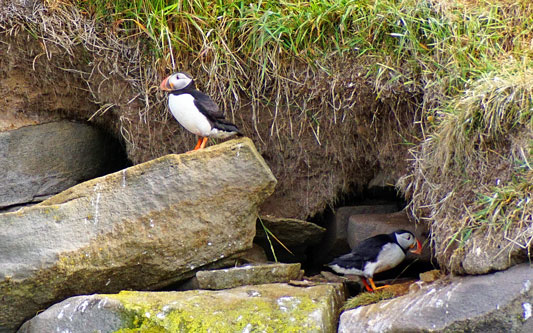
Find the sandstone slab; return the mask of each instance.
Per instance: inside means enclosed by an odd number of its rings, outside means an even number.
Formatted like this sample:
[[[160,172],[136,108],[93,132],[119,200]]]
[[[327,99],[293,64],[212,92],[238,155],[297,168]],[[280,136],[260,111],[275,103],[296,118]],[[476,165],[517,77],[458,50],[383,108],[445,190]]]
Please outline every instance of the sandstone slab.
[[[53,303],[74,295],[102,292],[117,292],[124,289],[156,289],[192,276],[195,269],[216,262],[252,247],[258,205],[273,192],[276,180],[250,140],[242,137],[190,154],[169,155],[99,178],[75,186],[37,205],[0,215],[0,331],[13,331],[25,320]]]
[[[253,265],[216,270],[198,271],[196,274],[199,288],[216,290],[233,288],[238,286],[277,283],[286,283],[292,280],[297,280],[301,274],[301,266],[298,262],[294,264],[275,264]]]
[[[58,193],[76,184],[125,167],[125,156],[120,156],[121,146],[100,130],[86,124],[64,121],[24,127],[14,130],[0,132],[0,178],[2,182],[0,186],[0,209],[7,207],[39,201]]]
[[[120,330],[140,332],[322,332],[336,332],[338,313],[344,299],[342,284],[327,284],[305,288],[295,287],[284,284],[266,284],[268,285],[249,286],[220,291],[199,290],[182,292],[124,292],[114,295],[97,295],[73,297],[53,306],[24,324],[18,333],[67,332],[114,332]]]
[[[425,286],[414,292],[398,298],[344,312],[340,319],[339,332],[478,332],[489,333],[512,332],[533,332],[532,308],[533,300],[533,268],[528,263],[510,268],[509,270],[486,275],[459,277],[454,277],[449,280],[444,280]]]

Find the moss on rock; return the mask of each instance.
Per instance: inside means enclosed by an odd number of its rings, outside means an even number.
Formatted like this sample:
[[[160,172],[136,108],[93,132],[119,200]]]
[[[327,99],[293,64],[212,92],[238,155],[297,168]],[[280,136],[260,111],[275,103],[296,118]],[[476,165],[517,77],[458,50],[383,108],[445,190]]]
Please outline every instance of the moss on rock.
[[[124,291],[115,295],[104,295],[106,297],[120,301],[125,310],[124,328],[118,332],[223,332],[251,331],[274,332],[335,332],[337,313],[342,296],[341,286],[331,284],[305,288],[294,287],[284,284],[272,284],[249,287],[243,287],[225,291],[206,291],[200,290],[185,292],[134,292]]]

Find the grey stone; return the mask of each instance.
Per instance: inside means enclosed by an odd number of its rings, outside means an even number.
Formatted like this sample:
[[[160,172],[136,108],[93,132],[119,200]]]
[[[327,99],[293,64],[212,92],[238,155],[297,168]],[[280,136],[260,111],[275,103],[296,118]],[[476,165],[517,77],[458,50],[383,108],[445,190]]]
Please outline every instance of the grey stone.
[[[37,205],[0,215],[0,329],[15,329],[27,318],[50,304],[74,295],[98,292],[115,292],[125,289],[156,289],[191,277],[196,269],[251,248],[254,235],[258,205],[273,192],[276,180],[250,140],[242,138],[183,155],[169,155],[99,178],[77,185]]]
[[[533,324],[532,312],[533,296],[533,268],[528,264],[522,264],[508,270],[487,275],[456,277],[425,286],[415,292],[404,296],[344,312],[340,319],[339,332],[478,332],[489,333],[512,332],[530,332]]]
[[[49,308],[24,324],[17,332],[67,332],[71,333],[96,332],[114,332],[122,327],[124,318],[128,318],[127,310],[122,306],[119,300],[92,295],[94,296],[79,296],[70,298]]]
[[[249,265],[225,269],[204,271],[198,271],[196,274],[199,288],[217,290],[224,289],[228,289],[240,286],[249,285],[255,285],[273,283],[286,283],[292,280],[296,280],[299,278],[301,265],[298,263],[294,264],[277,264]]]
[[[501,249],[499,246],[490,245],[485,235],[473,233],[470,238],[466,241],[462,250],[454,252],[459,254],[459,258],[455,258],[455,260],[461,258],[461,269],[463,274],[485,274],[497,270],[504,270],[514,265],[528,261],[528,251],[517,244],[509,244]],[[530,227],[522,231],[526,236],[530,240],[533,236],[533,228]]]
[[[239,259],[243,262],[246,263],[256,264],[267,263],[268,261],[265,251],[262,247],[257,244],[254,243],[252,248],[248,250],[241,254]]]
[[[113,162],[117,162],[117,151],[120,151],[120,146],[112,141],[109,136],[89,125],[65,121],[23,127],[15,130],[0,132],[0,177],[2,181],[0,185],[0,209],[11,206],[24,204],[42,200],[52,195],[60,192],[78,183],[119,169],[127,165],[122,164],[118,167],[114,167]]]
[[[24,324],[18,333],[69,332],[83,333],[88,332],[114,332],[122,329],[141,332],[149,331],[158,332],[319,332],[332,333],[336,331],[339,309],[344,299],[342,284],[326,284],[304,288],[296,287],[283,284],[268,284],[257,286],[248,286],[220,291],[199,290],[180,292],[123,292],[113,295],[98,295],[74,297],[53,306]]]
[[[270,253],[273,251],[273,255],[269,258],[273,260],[284,262],[302,262],[307,261],[308,248],[314,244],[318,244],[322,239],[325,229],[313,223],[297,219],[289,218],[277,218],[270,216],[261,216],[258,220],[256,237],[254,241],[263,247]],[[270,243],[263,228],[260,221],[262,221],[264,225],[275,237],[270,235]],[[278,240],[283,244],[281,245]],[[286,248],[290,251],[289,253]]]

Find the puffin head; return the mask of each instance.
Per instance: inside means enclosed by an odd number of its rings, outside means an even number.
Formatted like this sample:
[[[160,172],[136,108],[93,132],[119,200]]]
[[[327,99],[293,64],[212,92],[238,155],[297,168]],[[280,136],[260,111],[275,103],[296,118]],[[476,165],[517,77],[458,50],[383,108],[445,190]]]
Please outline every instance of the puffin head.
[[[393,233],[396,238],[397,243],[405,250],[410,250],[410,252],[417,254],[421,254],[422,250],[422,246],[419,240],[417,239],[416,238],[412,232],[405,230],[398,230]],[[416,246],[416,249],[413,248]]]
[[[171,75],[166,78],[162,81],[160,85],[160,89],[166,91],[171,91],[180,90],[185,88],[194,82],[192,78],[188,73],[179,72]]]

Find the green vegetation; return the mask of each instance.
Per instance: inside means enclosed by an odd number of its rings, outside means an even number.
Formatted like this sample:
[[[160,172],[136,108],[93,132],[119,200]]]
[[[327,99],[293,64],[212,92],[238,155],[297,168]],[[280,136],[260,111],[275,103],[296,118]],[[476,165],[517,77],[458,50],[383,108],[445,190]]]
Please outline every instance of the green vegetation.
[[[241,292],[214,292],[210,291],[162,292],[155,293],[122,291],[118,294],[101,296],[120,302],[124,308],[123,317],[123,329],[116,331],[121,333],[134,332],[235,332],[249,331],[272,332],[317,332],[327,328],[333,323],[321,321],[332,316],[335,310],[328,305],[337,289],[333,287],[325,285],[307,289],[280,286],[278,289],[267,286],[266,287],[248,288],[241,288]],[[322,323],[326,327],[319,327]],[[289,291],[291,296],[287,296]]]
[[[380,301],[390,299],[395,297],[394,293],[385,289],[381,290],[378,290],[374,292],[365,292],[361,293],[354,297],[348,299],[345,303],[342,308],[344,310],[349,310],[354,309],[358,307],[376,303]]]
[[[509,248],[512,244],[529,250],[532,240],[526,230],[531,227],[533,212],[532,194],[533,184],[532,153],[533,147],[533,67],[531,62],[507,60],[496,70],[481,74],[479,78],[469,81],[463,93],[443,104],[435,114],[440,120],[416,154],[415,171],[408,186],[414,186],[410,190],[416,193],[412,205],[415,211],[420,211],[430,203],[433,217],[432,226],[439,231],[442,244],[437,246],[441,262],[449,262],[454,255],[462,255],[461,250],[474,235],[484,240],[477,246],[483,249],[494,247]],[[460,214],[453,207],[463,207]],[[456,265],[450,269],[461,271]],[[507,255],[502,250],[501,255]]]

